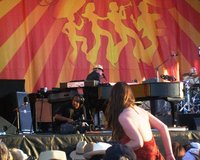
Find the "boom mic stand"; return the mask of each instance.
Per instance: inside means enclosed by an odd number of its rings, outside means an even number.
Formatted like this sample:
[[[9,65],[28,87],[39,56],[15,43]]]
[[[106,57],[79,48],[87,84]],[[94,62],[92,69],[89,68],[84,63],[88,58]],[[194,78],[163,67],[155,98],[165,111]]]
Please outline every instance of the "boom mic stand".
[[[159,68],[173,57],[178,56],[178,54],[174,53],[175,54],[171,54],[169,57],[156,67],[155,66],[156,73],[156,77],[158,83],[160,81],[159,76],[160,78],[159,73]]]
[[[156,74],[156,81],[159,82],[160,81],[159,76],[160,78],[159,72],[159,68],[164,64],[167,62],[173,57],[177,56],[179,54],[174,53],[172,54],[160,64],[156,67],[155,66]],[[150,106],[157,106],[158,104],[157,105],[157,100],[153,99],[151,100],[150,101]],[[156,112],[156,111],[155,107],[151,107],[151,112],[154,116]]]

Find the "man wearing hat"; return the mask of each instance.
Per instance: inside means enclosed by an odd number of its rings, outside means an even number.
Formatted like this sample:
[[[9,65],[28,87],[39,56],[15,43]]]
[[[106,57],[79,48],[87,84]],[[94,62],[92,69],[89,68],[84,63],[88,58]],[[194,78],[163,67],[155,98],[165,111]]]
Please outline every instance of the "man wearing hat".
[[[89,111],[90,109],[90,111],[94,118],[95,113],[96,113],[100,110],[102,110],[102,105],[98,99],[98,87],[86,87],[88,88],[84,88],[84,89],[85,105],[86,106]],[[95,80],[99,82],[99,84],[102,84],[104,78],[105,79],[106,79],[104,74],[104,70],[102,65],[98,64],[99,65],[95,65],[92,71],[92,72],[87,75],[86,80],[89,81]]]
[[[102,78],[105,78],[104,73],[103,66],[99,64],[99,65],[94,66],[93,71],[90,73],[88,75],[86,79],[87,80],[96,80],[100,82],[101,84]]]

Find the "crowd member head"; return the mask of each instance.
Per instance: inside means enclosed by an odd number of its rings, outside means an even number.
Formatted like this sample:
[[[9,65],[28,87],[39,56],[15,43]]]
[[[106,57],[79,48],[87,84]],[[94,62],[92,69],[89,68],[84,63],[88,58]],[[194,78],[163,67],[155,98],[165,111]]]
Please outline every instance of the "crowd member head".
[[[178,142],[173,142],[172,145],[173,152],[176,159],[177,160],[181,160],[182,158],[185,154],[185,148],[182,146],[183,145]]]
[[[13,160],[27,160],[28,157],[27,154],[26,154],[21,150],[17,148],[11,148],[10,151],[13,157]]]
[[[40,153],[39,160],[67,160],[67,157],[65,152],[60,150],[51,150],[47,151],[44,151]]]
[[[6,145],[5,143],[0,140],[0,160],[12,160],[13,158],[10,152],[9,151],[9,150]]]
[[[107,149],[103,160],[136,160],[136,156],[134,152],[133,153],[132,149],[125,145],[117,143],[118,144],[113,144],[112,146]]]
[[[118,82],[113,86],[110,97],[108,107],[106,111],[106,115],[108,123],[108,128],[112,128],[112,131],[113,137],[115,140],[119,140],[124,133],[124,132],[118,120],[119,113],[120,114],[123,110],[123,109],[130,106],[134,104],[135,100],[132,91],[128,85],[124,82]],[[116,113],[114,114],[108,114],[110,113]],[[114,106],[116,107],[113,107]]]
[[[78,160],[76,159],[83,160],[102,160],[105,154],[105,152],[110,146],[111,148],[111,144],[104,142],[88,142],[88,143],[85,141],[79,141],[76,146],[76,150],[75,150],[70,153],[70,158],[73,160]]]
[[[101,142],[93,143],[95,142],[91,142],[87,143],[87,144],[84,149],[84,153],[83,155],[85,159],[90,160],[102,160],[105,154],[106,150],[110,147],[111,147],[111,144],[105,142]]]
[[[172,144],[173,150],[176,160],[199,160],[200,154],[200,143],[198,142],[191,142],[184,144],[184,145],[178,142],[173,142]]]

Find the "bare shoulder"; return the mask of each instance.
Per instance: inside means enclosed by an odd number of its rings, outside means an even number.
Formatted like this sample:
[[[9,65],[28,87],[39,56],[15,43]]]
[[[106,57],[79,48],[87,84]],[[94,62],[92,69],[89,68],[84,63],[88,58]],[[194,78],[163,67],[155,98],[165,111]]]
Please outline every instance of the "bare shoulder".
[[[120,113],[119,118],[119,120],[129,119],[127,118],[131,116],[132,114],[133,116],[133,113],[132,108],[126,108]]]
[[[138,106],[134,106],[134,109],[139,112],[142,113],[148,113],[148,111],[147,111],[142,108]]]

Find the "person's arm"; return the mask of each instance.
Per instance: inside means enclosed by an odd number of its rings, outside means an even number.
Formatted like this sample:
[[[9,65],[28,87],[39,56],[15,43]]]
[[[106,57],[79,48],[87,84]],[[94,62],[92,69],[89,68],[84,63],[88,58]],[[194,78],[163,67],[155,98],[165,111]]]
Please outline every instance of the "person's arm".
[[[67,123],[73,122],[73,119],[71,117],[71,111],[70,107],[71,107],[70,105],[72,104],[67,104],[69,103],[65,104],[59,107],[56,112],[53,118],[54,121],[65,122],[69,122]]]
[[[126,113],[121,113],[118,119],[124,131],[129,138],[130,140],[126,145],[130,147],[134,150],[138,149],[139,148],[143,147],[144,143],[143,139],[136,126],[133,122],[132,117],[133,119],[133,115],[132,115],[128,112],[124,112]]]
[[[56,114],[54,117],[54,121],[68,122],[69,123],[73,122],[73,119],[69,118],[66,117],[61,115],[62,114]]]
[[[169,135],[168,127],[161,121],[150,113],[148,113],[149,116],[149,120],[152,127],[158,130],[161,136],[164,147],[165,148],[166,160],[175,160],[173,153],[172,147],[170,133]]]

